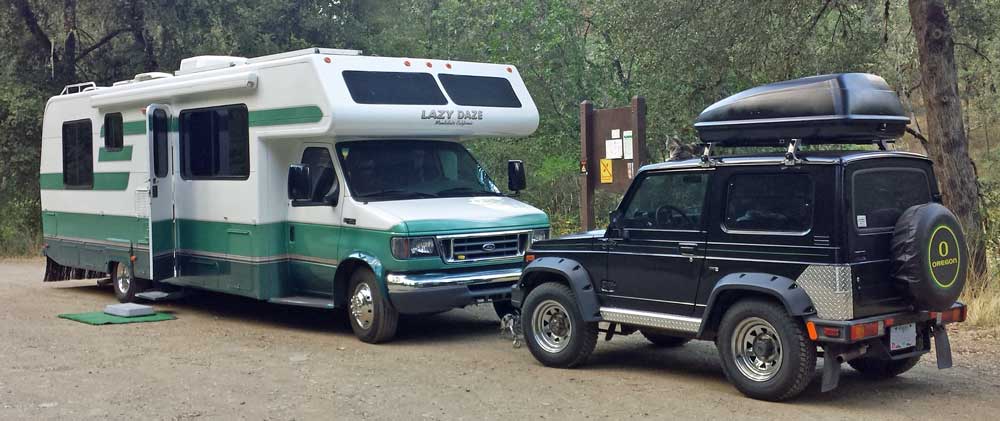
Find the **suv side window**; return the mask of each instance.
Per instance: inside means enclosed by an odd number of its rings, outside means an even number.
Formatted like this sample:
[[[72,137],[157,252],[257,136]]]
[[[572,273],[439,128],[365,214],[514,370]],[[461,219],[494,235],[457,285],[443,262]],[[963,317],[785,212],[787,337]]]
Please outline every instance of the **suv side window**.
[[[333,160],[329,149],[325,147],[307,147],[304,151],[302,156],[301,163],[309,166],[311,181],[310,181],[313,193],[313,197],[306,201],[301,201],[296,203],[297,206],[314,204],[326,205],[331,197],[339,192],[339,184],[333,164]]]
[[[728,182],[724,227],[728,232],[741,231],[796,233],[803,233],[812,228],[814,193],[813,183],[809,175],[801,173],[773,173],[769,174],[739,174],[731,176]]]
[[[623,213],[623,227],[634,229],[692,230],[701,230],[702,210],[709,177],[707,172],[688,173],[680,172],[666,172],[664,173],[651,173],[641,179]]]

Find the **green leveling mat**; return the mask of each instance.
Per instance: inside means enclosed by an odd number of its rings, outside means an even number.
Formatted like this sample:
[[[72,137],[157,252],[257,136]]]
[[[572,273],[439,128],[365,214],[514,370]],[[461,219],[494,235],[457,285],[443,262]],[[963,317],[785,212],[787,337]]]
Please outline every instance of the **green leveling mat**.
[[[167,313],[156,313],[144,316],[128,317],[124,317],[107,314],[103,312],[89,312],[87,313],[65,314],[58,315],[58,317],[92,325],[119,324],[154,322],[170,320],[175,320],[176,317]]]

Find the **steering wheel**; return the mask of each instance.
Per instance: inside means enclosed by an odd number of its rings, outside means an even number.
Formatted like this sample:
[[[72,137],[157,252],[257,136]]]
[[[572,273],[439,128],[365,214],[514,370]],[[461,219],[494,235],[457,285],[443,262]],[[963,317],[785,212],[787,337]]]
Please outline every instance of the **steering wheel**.
[[[666,225],[664,222],[673,220],[673,218],[665,219],[661,219],[661,214],[666,213],[665,217],[670,217],[673,213],[679,216],[683,219],[687,226],[691,227],[695,226],[694,221],[682,210],[674,206],[668,205],[664,205],[657,208],[655,215],[657,226],[663,226],[674,225],[671,223]]]

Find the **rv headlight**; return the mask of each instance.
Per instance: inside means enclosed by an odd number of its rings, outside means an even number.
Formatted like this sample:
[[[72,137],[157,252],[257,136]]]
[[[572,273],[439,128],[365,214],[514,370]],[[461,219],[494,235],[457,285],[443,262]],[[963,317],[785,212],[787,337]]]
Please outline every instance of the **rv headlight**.
[[[547,240],[549,237],[549,229],[536,229],[532,231],[532,242]]]
[[[391,241],[391,247],[393,256],[397,259],[408,259],[412,258],[436,256],[438,255],[435,244],[435,239],[432,237],[394,237]]]

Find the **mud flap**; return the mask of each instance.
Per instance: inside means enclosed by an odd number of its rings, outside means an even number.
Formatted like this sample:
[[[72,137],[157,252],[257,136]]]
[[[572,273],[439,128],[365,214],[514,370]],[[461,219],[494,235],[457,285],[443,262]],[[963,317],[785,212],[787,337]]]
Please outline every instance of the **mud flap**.
[[[937,368],[942,369],[951,368],[953,364],[949,338],[946,329],[943,325],[933,326],[934,343],[937,360]]]
[[[836,355],[836,351],[832,349],[824,349],[824,362],[822,376],[821,392],[827,392],[835,389],[838,385],[841,372],[841,361]]]

